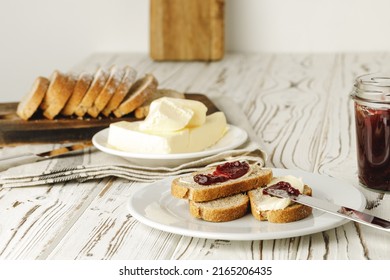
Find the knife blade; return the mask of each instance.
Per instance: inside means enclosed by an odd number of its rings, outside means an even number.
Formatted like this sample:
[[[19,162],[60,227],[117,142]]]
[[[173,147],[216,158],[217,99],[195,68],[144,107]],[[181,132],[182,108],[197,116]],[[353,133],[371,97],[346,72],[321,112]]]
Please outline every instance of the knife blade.
[[[92,142],[84,142],[86,143],[81,143],[65,146],[52,150],[36,154],[32,153],[26,153],[8,157],[6,158],[0,158],[0,171],[3,171],[13,167],[21,165],[40,161],[57,157],[68,155],[72,155],[92,146]]]
[[[385,231],[390,232],[390,221],[356,210],[348,207],[342,206],[320,199],[302,194],[296,195],[288,193],[286,190],[281,189],[277,189],[267,188],[267,193],[274,196],[282,198],[287,198],[295,202],[332,214],[369,226]]]

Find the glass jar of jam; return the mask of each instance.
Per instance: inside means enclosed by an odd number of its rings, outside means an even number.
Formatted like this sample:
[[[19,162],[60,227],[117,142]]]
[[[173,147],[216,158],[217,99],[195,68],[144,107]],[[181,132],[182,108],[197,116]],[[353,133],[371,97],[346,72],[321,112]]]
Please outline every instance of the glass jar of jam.
[[[357,77],[351,95],[354,101],[357,150],[358,173],[360,184],[370,189],[383,192],[390,192],[390,73],[388,74],[369,74]]]

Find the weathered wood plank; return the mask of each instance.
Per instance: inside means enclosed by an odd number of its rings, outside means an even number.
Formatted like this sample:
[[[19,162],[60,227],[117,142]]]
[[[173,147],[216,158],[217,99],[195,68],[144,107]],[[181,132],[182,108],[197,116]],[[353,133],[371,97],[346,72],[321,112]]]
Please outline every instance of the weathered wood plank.
[[[176,243],[181,237],[150,228],[138,222],[128,213],[127,206],[127,202],[132,188],[142,187],[143,184],[135,185],[124,180],[112,179],[99,193],[80,219],[76,222],[59,244],[48,257],[50,259],[169,259],[175,247],[171,245]]]

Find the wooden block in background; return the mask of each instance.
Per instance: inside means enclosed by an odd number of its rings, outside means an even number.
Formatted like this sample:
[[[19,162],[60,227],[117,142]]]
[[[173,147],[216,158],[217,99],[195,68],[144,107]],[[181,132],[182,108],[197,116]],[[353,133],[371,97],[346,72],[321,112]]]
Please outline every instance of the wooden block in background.
[[[224,0],[150,0],[150,55],[152,59],[160,61],[169,60],[195,60],[208,61],[219,60],[223,58],[224,50]]]

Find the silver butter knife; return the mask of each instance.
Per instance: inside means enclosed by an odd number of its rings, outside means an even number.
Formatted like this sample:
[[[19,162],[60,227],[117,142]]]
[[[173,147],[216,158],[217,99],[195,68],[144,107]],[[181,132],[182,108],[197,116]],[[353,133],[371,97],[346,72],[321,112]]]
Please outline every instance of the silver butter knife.
[[[5,158],[0,158],[0,171],[6,170],[12,167],[35,162],[62,156],[75,154],[83,150],[92,146],[93,143],[87,142],[85,143],[75,144],[67,146],[62,147],[52,150],[37,154],[29,153],[21,154]]]
[[[385,231],[390,232],[390,221],[381,218],[347,207],[337,205],[330,202],[313,197],[301,194],[298,195],[292,194],[283,189],[277,189],[267,188],[266,192],[271,195],[283,198],[287,198],[295,202],[320,210],[345,218]]]

